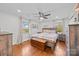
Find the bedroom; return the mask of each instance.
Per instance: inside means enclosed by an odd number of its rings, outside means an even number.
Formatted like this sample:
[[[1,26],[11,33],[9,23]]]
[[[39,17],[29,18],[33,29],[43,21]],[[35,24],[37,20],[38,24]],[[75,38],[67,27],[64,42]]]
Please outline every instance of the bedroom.
[[[75,34],[75,30],[70,30],[73,29],[71,25],[72,24],[77,23],[78,26],[78,21],[79,17],[77,11],[73,10],[75,9],[75,5],[77,4],[73,3],[33,3],[35,4],[29,3],[30,4],[26,3],[3,3],[1,4],[0,2],[0,42],[1,40],[0,45],[0,55],[5,55],[22,56],[61,56],[65,55],[63,56],[74,55],[78,55],[77,52],[79,48],[75,48],[76,45],[79,46],[79,44],[75,44],[79,39],[77,35],[79,34],[79,33]],[[74,38],[77,39],[75,42]],[[72,48],[70,46],[72,45]],[[72,53],[71,50],[71,48],[72,49]],[[74,33],[71,32],[73,31]],[[77,8],[79,8],[78,6]],[[74,25],[73,27],[75,27]],[[73,34],[70,34],[71,33]],[[6,39],[8,40],[5,40]],[[72,39],[74,40],[71,40]],[[3,43],[4,42],[6,43]]]

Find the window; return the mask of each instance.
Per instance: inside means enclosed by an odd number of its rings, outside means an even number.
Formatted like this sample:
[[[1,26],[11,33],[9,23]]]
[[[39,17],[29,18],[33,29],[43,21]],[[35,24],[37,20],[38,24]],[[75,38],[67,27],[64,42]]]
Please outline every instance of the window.
[[[27,33],[29,33],[29,20],[23,19],[22,22],[22,32]]]

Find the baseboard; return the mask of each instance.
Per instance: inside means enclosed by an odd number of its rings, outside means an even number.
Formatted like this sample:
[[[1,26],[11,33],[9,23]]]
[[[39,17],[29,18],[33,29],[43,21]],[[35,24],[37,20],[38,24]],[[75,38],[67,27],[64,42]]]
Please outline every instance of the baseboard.
[[[17,45],[21,45],[23,43],[27,41],[30,41],[30,39],[28,39],[26,40],[16,44],[13,44],[13,46]]]

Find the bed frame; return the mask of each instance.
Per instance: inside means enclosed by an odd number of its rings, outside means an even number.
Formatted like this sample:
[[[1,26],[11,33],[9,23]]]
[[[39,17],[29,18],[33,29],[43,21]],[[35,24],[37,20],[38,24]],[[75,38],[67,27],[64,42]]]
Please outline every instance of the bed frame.
[[[46,48],[48,43],[46,42],[50,42],[49,45],[51,46],[52,50],[54,50],[56,45],[56,42],[54,42],[48,41],[42,38],[40,38],[32,37],[31,40],[31,45],[40,49],[43,50],[45,49],[45,46]],[[42,28],[42,32],[50,32],[54,30],[56,30],[56,28]],[[40,40],[43,40],[45,42],[40,42]],[[34,39],[40,39],[38,41]]]

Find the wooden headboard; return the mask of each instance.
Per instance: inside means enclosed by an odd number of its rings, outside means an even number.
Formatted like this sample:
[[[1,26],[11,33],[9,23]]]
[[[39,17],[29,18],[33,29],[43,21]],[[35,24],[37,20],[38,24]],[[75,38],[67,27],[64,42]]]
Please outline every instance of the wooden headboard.
[[[42,28],[42,32],[45,32],[56,31],[56,28]]]

